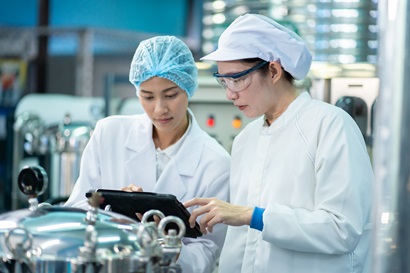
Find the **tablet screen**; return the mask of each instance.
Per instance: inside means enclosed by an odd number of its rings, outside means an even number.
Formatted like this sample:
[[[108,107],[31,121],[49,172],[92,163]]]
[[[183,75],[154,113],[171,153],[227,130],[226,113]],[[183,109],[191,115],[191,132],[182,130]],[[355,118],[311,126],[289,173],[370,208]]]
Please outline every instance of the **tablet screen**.
[[[186,229],[185,237],[189,237],[194,238],[202,236],[198,222],[193,229],[189,225],[189,221],[190,213],[174,195],[170,194],[164,194],[149,192],[128,192],[116,190],[99,189],[97,190],[90,190],[86,195],[87,199],[94,192],[100,192],[103,198],[103,201],[100,206],[102,210],[108,205],[110,205],[112,211],[140,221],[136,215],[137,211],[142,214],[152,209],[160,210],[166,216],[172,215],[180,218],[185,223]],[[177,225],[171,223],[165,229],[178,229]]]

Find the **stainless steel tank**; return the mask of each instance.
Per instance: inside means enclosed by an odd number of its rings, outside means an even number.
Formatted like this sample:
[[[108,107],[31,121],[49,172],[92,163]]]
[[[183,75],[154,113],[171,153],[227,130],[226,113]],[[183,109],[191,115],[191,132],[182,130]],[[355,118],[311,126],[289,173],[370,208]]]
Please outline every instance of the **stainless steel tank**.
[[[44,121],[35,114],[25,112],[18,116],[14,125],[15,135],[13,149],[13,181],[16,181],[19,171],[27,158],[37,159],[39,165],[42,165],[50,175],[50,186],[48,191],[44,196],[48,201],[57,203],[60,199],[63,203],[69,196],[79,175],[80,163],[83,151],[91,136],[94,126],[93,122],[72,121],[70,115],[66,114],[63,120],[56,124],[47,125]],[[20,196],[15,184],[13,184],[13,200],[12,209],[16,209],[21,208],[20,203],[22,196]]]
[[[88,122],[72,122],[70,116],[66,115],[63,122],[52,128],[50,128],[51,134],[51,153],[58,157],[58,161],[57,168],[52,168],[58,173],[58,177],[52,186],[51,193],[51,197],[68,197],[71,193],[75,183],[79,175],[80,162],[83,151],[91,136],[94,127],[92,123]]]
[[[149,224],[146,220],[152,213],[163,217],[160,212],[147,212],[141,223],[122,215],[108,211],[101,211],[98,207],[100,200],[100,195],[94,195],[89,200],[90,205],[88,210],[42,204],[37,203],[37,195],[42,193],[47,185],[47,176],[41,167],[26,167],[19,173],[19,187],[29,198],[30,208],[10,212],[0,215],[0,273],[80,273],[143,272],[181,272],[181,268],[175,263],[181,247],[181,239],[185,231],[184,223],[177,217],[169,216],[161,219],[158,228],[154,222]],[[175,230],[165,233],[165,226],[170,223],[177,224],[180,231],[178,235]]]

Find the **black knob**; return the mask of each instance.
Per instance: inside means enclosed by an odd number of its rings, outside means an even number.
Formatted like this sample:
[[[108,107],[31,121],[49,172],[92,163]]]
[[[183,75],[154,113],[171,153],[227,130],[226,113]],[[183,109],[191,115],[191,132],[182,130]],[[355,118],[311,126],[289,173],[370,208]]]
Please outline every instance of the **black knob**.
[[[355,118],[358,116],[362,116],[366,114],[366,104],[364,100],[358,97],[350,96],[343,96],[336,101],[335,105],[341,108],[347,112],[351,117]]]
[[[21,191],[26,195],[33,196],[35,197],[44,193],[47,188],[48,184],[48,178],[47,174],[43,168],[39,166],[25,166],[20,172],[18,178],[18,184]]]

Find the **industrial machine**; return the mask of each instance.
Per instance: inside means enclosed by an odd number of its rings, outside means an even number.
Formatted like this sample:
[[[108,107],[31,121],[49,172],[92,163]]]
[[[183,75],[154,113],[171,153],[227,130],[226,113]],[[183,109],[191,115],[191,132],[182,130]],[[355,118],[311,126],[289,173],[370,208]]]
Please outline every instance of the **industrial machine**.
[[[25,165],[40,165],[50,174],[50,186],[40,199],[47,200],[51,203],[57,203],[68,198],[78,177],[82,153],[90,137],[96,121],[102,117],[104,103],[101,98],[85,98],[65,95],[47,94],[32,94],[24,97],[18,104],[15,112],[13,150],[13,181],[17,180],[18,173]],[[22,207],[24,198],[19,192],[15,184],[12,184],[12,210]]]
[[[252,119],[247,117],[233,105],[233,103],[226,98],[226,92],[216,81],[213,77],[199,77],[199,88],[188,104],[194,114],[200,127],[219,142],[229,153],[231,150],[233,141],[236,136]]]
[[[18,177],[18,186],[22,192],[28,196],[30,205],[28,209],[22,209],[8,212],[0,215],[0,273],[46,273],[50,272],[71,273],[147,272],[172,273],[182,272],[181,267],[175,263],[181,247],[181,239],[185,233],[185,226],[182,220],[174,216],[164,217],[160,211],[149,211],[145,213],[140,223],[122,215],[108,211],[102,211],[98,208],[100,203],[100,196],[96,192],[89,200],[89,210],[56,206],[38,202],[37,197],[45,192],[48,182],[48,177],[44,169],[38,166],[22,168]],[[161,218],[158,228],[154,222],[148,222],[149,217],[156,215]],[[168,224],[176,225],[179,231],[175,229],[165,231]]]
[[[331,82],[331,89],[330,102],[335,105],[340,107],[351,115],[358,125],[368,145],[371,145],[371,141],[373,133],[371,124],[374,111],[375,103],[377,97],[379,93],[379,78],[334,78]]]

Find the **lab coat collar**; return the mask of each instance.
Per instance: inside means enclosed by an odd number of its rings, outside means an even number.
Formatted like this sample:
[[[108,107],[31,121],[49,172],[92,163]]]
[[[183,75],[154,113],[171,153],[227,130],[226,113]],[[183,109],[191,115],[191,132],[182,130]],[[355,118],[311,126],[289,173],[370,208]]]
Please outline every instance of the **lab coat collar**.
[[[153,192],[156,184],[156,168],[155,147],[152,138],[152,123],[146,114],[136,116],[135,120],[130,127],[128,135],[125,142],[125,149],[127,150],[124,168],[127,174],[129,183],[132,183],[140,187],[145,191]]]
[[[131,127],[127,138],[125,144],[126,148],[136,152],[139,152],[146,147],[153,143],[152,136],[153,125],[149,118],[145,113],[138,117],[138,119],[136,119]]]
[[[131,152],[126,163],[126,168],[130,178],[135,177],[139,178],[137,182],[146,191],[167,192],[171,192],[180,199],[185,195],[187,185],[184,185],[181,176],[194,176],[199,164],[205,142],[204,133],[198,125],[192,112],[188,109],[191,119],[192,125],[190,130],[179,150],[166,167],[158,181],[156,183],[156,178],[155,167],[155,147],[152,138],[152,123],[146,114],[138,117],[131,128],[125,143],[125,147]],[[146,168],[147,164],[154,167]]]
[[[194,174],[199,162],[201,156],[205,138],[201,137],[204,132],[200,128],[196,120],[194,115],[189,108],[188,112],[191,117],[191,127],[189,132],[175,157],[180,164],[177,164],[181,174],[192,176]],[[140,118],[143,120],[136,120],[131,128],[125,143],[126,148],[136,152],[139,152],[153,144],[152,136],[153,126],[151,121],[147,115],[144,114]],[[192,152],[193,147],[197,149],[196,152]]]
[[[180,200],[182,200],[187,192],[188,185],[184,184],[184,181],[192,181],[192,179],[182,179],[181,176],[193,177],[195,174],[199,164],[204,145],[204,138],[200,137],[202,131],[201,130],[195,120],[191,111],[192,125],[190,130],[179,150],[166,167],[159,178],[155,187],[155,192],[172,193]]]
[[[186,137],[179,151],[175,157],[175,163],[181,175],[194,176],[198,166],[203,150],[205,138],[200,136],[205,133],[200,128],[191,110],[188,108],[188,112],[191,117],[191,121],[192,123],[190,131]]]
[[[155,184],[153,192],[166,193],[170,193],[176,196],[180,201],[184,197],[187,192],[187,185],[185,185],[181,177],[175,158],[173,158],[168,164]]]
[[[264,126],[266,117],[264,116],[262,117],[261,122],[261,133],[264,134],[272,134],[278,130],[280,130],[284,127],[288,125],[289,123],[297,114],[311,99],[309,93],[305,91],[300,94],[288,107],[284,113],[280,116],[269,126]]]

